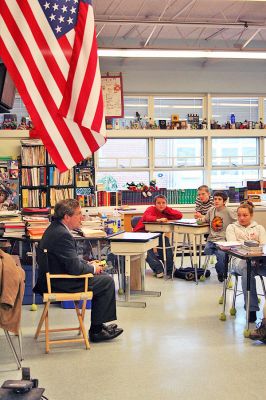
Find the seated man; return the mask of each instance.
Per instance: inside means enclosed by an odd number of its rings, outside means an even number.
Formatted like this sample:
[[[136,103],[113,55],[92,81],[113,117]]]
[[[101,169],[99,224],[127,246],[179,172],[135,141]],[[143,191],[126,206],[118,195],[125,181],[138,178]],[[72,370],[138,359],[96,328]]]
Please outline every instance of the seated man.
[[[48,269],[51,274],[64,274],[79,275],[88,273],[92,273],[95,275],[92,281],[89,285],[93,292],[92,306],[91,311],[91,326],[89,332],[89,337],[92,342],[98,342],[113,339],[121,334],[123,330],[118,328],[116,324],[107,325],[103,324],[117,319],[116,314],[115,285],[112,277],[104,273],[101,267],[92,262],[90,263],[78,257],[75,242],[70,230],[76,229],[80,227],[82,218],[81,208],[77,200],[68,199],[61,201],[55,205],[54,214],[54,220],[45,232],[40,243],[40,249],[47,249],[48,255]],[[68,293],[84,291],[84,279],[76,279],[67,280],[57,279],[52,282],[52,291],[67,292]],[[47,266],[43,259],[38,260],[39,266],[39,276],[33,292],[41,294],[47,291],[46,274]]]
[[[183,214],[179,211],[167,206],[167,201],[165,195],[159,195],[154,198],[154,205],[147,208],[142,217],[136,226],[133,230],[135,232],[145,232],[145,226],[142,222],[166,222],[169,220],[178,220],[182,218]],[[159,246],[158,253],[152,249],[147,251],[147,256],[146,260],[150,267],[154,272],[158,278],[162,278],[164,275],[163,263],[162,236],[160,236],[159,241]],[[172,276],[173,264],[173,252],[168,237],[165,237],[166,253],[166,264],[168,278]]]

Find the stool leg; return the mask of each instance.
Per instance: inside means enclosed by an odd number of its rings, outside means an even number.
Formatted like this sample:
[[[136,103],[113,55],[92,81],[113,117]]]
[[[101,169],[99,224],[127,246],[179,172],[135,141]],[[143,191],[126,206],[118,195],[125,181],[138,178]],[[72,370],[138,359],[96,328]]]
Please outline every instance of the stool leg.
[[[18,341],[20,353],[20,359],[22,362],[23,358],[22,343],[22,337],[21,328],[19,331],[18,337]]]
[[[19,370],[20,368],[21,370],[21,364],[17,354],[14,346],[9,333],[7,330],[4,330],[5,335],[10,347],[13,354]]]
[[[48,303],[46,303],[40,320],[36,331],[35,334],[34,338],[37,339],[39,335],[43,324],[47,313],[48,311]]]
[[[47,302],[47,309],[45,317],[45,335],[46,349],[46,353],[49,353],[50,349],[49,332],[49,322],[48,318],[49,314],[49,303],[51,302]]]
[[[88,340],[88,336],[85,329],[82,317],[81,311],[79,310],[78,303],[77,301],[74,301],[75,307],[76,312],[79,323],[79,328],[82,333],[84,340],[86,349],[89,349],[90,347],[89,341]]]

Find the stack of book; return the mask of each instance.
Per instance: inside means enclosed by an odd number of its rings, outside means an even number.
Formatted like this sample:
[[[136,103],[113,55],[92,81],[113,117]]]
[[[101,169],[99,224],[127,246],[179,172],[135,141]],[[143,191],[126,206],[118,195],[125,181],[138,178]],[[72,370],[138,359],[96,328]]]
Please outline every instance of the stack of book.
[[[12,220],[6,220],[1,222],[0,225],[4,232],[3,233],[3,237],[12,238],[20,238],[24,236],[25,234],[25,223],[22,221],[14,221],[14,219],[10,219]]]
[[[263,252],[263,246],[259,244],[259,243],[255,241],[250,240],[248,241],[244,241],[244,242],[241,246],[241,250],[244,251],[249,254],[253,255],[262,254]]]
[[[26,235],[33,239],[37,239],[42,238],[43,234],[47,228],[50,224],[49,218],[45,217],[28,216],[24,216],[23,218],[25,222],[26,226]]]
[[[92,238],[98,237],[97,238],[105,237],[107,236],[105,230],[104,231],[104,226],[102,220],[98,218],[91,220],[82,221],[82,225],[80,229],[80,233],[85,237]]]
[[[50,213],[50,208],[42,208],[28,207],[22,209],[23,220],[25,221],[26,227],[26,235],[33,239],[37,239],[41,238],[45,230],[46,230],[50,223],[49,219]]]

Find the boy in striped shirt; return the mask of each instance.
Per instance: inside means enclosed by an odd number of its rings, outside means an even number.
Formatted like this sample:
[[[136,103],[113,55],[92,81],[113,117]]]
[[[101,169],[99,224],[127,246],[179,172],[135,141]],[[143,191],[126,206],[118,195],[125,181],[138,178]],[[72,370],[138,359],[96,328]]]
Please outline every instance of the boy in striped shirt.
[[[210,194],[210,193],[209,189],[207,185],[203,185],[198,188],[198,195],[195,204],[195,212],[194,217],[197,219],[207,214],[208,210],[214,205],[213,201],[213,197]]]

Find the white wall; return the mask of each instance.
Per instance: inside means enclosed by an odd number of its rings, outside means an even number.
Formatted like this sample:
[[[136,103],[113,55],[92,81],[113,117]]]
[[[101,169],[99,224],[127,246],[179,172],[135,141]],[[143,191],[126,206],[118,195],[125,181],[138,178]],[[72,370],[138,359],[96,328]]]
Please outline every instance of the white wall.
[[[110,72],[122,72],[123,78],[124,93],[134,94],[135,93],[151,94],[162,93],[171,93],[175,94],[180,93],[218,93],[266,94],[266,61],[260,60],[253,61],[249,60],[209,60],[197,59],[189,60],[167,59],[122,59],[100,58],[101,73]]]

